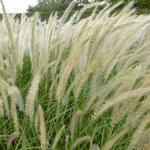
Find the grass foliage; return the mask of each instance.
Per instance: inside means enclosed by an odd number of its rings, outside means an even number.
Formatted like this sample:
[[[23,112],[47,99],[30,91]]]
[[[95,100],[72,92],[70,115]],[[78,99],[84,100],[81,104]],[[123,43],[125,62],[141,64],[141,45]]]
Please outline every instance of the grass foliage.
[[[57,14],[50,16],[48,22],[41,22],[37,13],[31,19],[23,15],[20,21],[16,20],[11,16],[7,15],[2,0],[0,0],[3,10],[4,19],[0,23],[0,121],[0,149],[21,150],[32,150],[37,149],[48,150],[88,150],[149,150],[150,131],[149,127],[150,119],[150,38],[150,16],[138,16],[134,15],[134,10],[130,10],[132,4],[131,3],[118,14],[110,15],[112,11],[117,5],[112,8],[108,7],[96,15],[96,8],[100,3],[89,5],[77,12],[67,21],[66,20],[71,10],[75,4],[74,0],[60,19],[57,18]],[[85,19],[79,20],[85,10],[94,6],[93,14]]]

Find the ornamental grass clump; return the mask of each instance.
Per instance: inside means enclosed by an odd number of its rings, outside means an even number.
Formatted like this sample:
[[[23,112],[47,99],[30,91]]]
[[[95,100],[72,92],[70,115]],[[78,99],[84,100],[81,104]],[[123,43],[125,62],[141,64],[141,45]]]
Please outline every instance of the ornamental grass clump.
[[[92,3],[75,12],[72,16],[69,17],[70,13],[76,2],[72,2],[62,17],[58,19],[57,14],[51,14],[48,21],[42,22],[37,13],[31,17],[23,15],[19,21],[15,19],[13,15],[7,13],[2,0],[0,0],[3,12],[3,18],[0,22],[0,106],[0,149],[41,149],[46,150],[51,149],[56,150],[76,150],[100,150],[127,150],[143,150],[148,149],[150,133],[149,130],[150,117],[149,113],[150,109],[150,42],[150,17],[147,15],[136,16],[136,10],[132,9],[132,2],[127,6],[118,14],[111,12],[121,4],[121,2],[112,7],[108,6],[98,13],[97,8],[103,4],[99,3]],[[87,9],[94,8],[91,15],[83,19],[82,16]]]

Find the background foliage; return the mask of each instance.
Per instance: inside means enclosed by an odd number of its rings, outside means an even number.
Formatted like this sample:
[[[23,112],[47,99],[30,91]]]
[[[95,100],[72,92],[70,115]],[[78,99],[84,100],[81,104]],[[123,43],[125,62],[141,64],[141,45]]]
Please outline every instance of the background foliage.
[[[28,14],[29,16],[33,14],[35,12],[39,12],[42,20],[48,19],[51,13],[59,12],[58,13],[59,18],[62,15],[71,2],[71,0],[41,0],[37,5],[32,7],[30,6],[28,9]],[[77,3],[73,9],[71,14],[70,15],[75,11],[81,9],[85,4],[89,4],[95,2],[104,2],[104,6],[100,7],[99,7],[98,11],[102,10],[103,7],[109,4],[112,6],[116,4],[121,1],[123,2],[120,6],[116,8],[114,12],[121,12],[119,11],[130,2],[133,1],[134,3],[133,8],[136,8],[137,11],[136,12],[138,15],[143,14],[149,14],[150,12],[150,1],[146,0],[94,0],[90,2],[87,0],[77,0]],[[84,13],[83,17],[86,17],[90,15],[93,9],[89,9]]]
[[[58,17],[61,17],[65,11],[66,9],[72,1],[73,0],[39,0],[37,5],[28,7],[26,15],[29,17],[33,15],[36,12],[38,12],[40,15],[42,21],[47,20],[48,20],[50,15],[55,13],[57,12]],[[97,12],[101,11],[105,6],[109,4],[111,6],[115,5],[116,4],[121,1],[124,2],[114,10],[113,13],[118,12],[120,12],[129,2],[133,1],[134,3],[133,8],[136,8],[136,11],[137,15],[146,14],[150,14],[150,1],[146,0],[94,0],[90,2],[87,0],[77,0],[77,2],[73,9],[72,10],[69,17],[76,11],[80,10],[84,5],[93,3],[94,2],[103,2],[104,4],[103,6],[99,7],[98,6]],[[82,18],[85,18],[92,14],[93,8],[90,9],[86,9],[88,10],[83,14]],[[22,14],[21,13],[17,13],[15,17],[20,19]],[[2,14],[0,14],[0,19],[2,19]]]

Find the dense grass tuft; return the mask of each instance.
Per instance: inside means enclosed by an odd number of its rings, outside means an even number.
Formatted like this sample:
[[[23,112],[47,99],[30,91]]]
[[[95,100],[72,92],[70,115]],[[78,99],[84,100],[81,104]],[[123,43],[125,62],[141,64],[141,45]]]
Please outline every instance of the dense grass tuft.
[[[14,17],[6,14],[2,0],[0,0],[2,5],[4,18],[0,23],[0,89],[0,149],[4,150],[8,148],[11,150],[43,149],[62,150],[100,150],[127,150],[146,150],[149,146],[150,131],[149,127],[150,117],[150,60],[150,16],[138,16],[134,15],[134,10],[130,10],[132,2],[118,14],[110,14],[114,8],[106,8],[98,14],[95,14],[96,10],[93,11],[92,15],[85,19],[80,19],[85,10],[91,7],[101,5],[97,3],[87,6],[74,14],[69,20],[67,18],[76,1],[73,1],[62,17],[58,19],[56,14],[50,16],[48,22],[41,22],[37,14],[29,18],[23,15],[19,23]]]

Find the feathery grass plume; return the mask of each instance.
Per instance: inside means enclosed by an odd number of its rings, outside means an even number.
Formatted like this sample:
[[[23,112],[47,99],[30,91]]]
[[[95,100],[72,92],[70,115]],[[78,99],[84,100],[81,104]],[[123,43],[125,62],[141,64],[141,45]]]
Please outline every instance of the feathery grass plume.
[[[16,108],[16,104],[13,100],[11,103],[11,115],[13,119],[14,123],[15,131],[19,134],[20,134],[19,125],[17,114]]]
[[[141,137],[140,138],[138,143],[137,144],[136,149],[139,150],[149,150],[150,144],[150,129],[149,128],[147,129],[143,132]]]
[[[4,115],[4,107],[3,109],[4,105],[3,107],[3,102],[0,96],[0,116],[3,117]]]
[[[121,106],[119,105],[115,106],[112,115],[113,113],[112,119],[112,123],[111,121],[112,126],[114,126],[118,123],[119,123],[120,120],[124,117],[127,112],[134,111],[135,107],[136,107],[139,100],[140,99],[136,97],[132,97],[134,98],[131,98],[124,102]]]
[[[79,96],[83,86],[86,81],[91,73],[98,68],[99,64],[99,59],[97,58],[95,58],[89,65],[82,76],[79,83],[77,88],[76,89],[75,93],[75,97],[77,100]]]
[[[0,54],[0,59],[1,71],[4,70],[5,67],[4,64],[3,54],[1,52]]]
[[[33,73],[35,74],[37,67],[36,69],[37,57],[35,43],[35,32],[37,20],[37,14],[35,14],[33,19],[32,26],[32,30],[31,35],[32,33],[31,38],[31,54],[32,68]]]
[[[143,72],[146,72],[148,70],[149,64],[149,60],[148,62],[149,58],[148,56],[146,59],[145,57],[145,61],[144,61],[142,66],[143,68]]]
[[[10,41],[10,45],[12,50],[8,52],[11,54],[12,54],[11,60],[12,68],[13,78],[17,77],[16,76],[16,67],[15,63],[16,57],[16,49],[14,40],[13,35],[10,24],[7,14],[5,8],[3,1],[4,0],[0,0],[0,1],[2,8],[3,13],[6,26],[8,34],[9,39]]]
[[[118,140],[129,131],[129,128],[126,128],[124,129],[114,136],[112,139],[108,141],[102,149],[103,150],[107,150],[111,149],[113,145],[114,145],[117,140]]]
[[[56,135],[52,146],[52,150],[55,150],[58,143],[62,135],[65,128],[65,126],[64,124]]]
[[[149,57],[149,52],[142,52],[144,53],[140,53],[138,54],[136,53],[131,55],[126,61],[124,65],[121,70],[124,70],[128,68],[128,66],[129,66],[135,62],[135,61],[139,61],[139,60],[143,62],[144,63],[143,59],[144,60],[148,55]],[[143,49],[144,51],[144,48]],[[145,65],[145,67],[146,67],[146,66]]]
[[[96,56],[98,52],[97,49],[102,49],[102,47],[103,47],[105,42],[104,42],[106,38],[109,34],[113,28],[114,26],[117,22],[119,18],[119,14],[117,17],[113,19],[111,17],[110,20],[109,19],[108,23],[104,29],[103,27],[103,30],[101,34],[103,34],[96,40],[94,50],[95,48],[95,50],[92,55],[91,59],[94,59]]]
[[[75,149],[78,145],[85,141],[90,141],[91,137],[89,136],[85,136],[80,138],[79,138],[75,141],[71,147],[71,150]]]
[[[78,0],[73,0],[68,7],[61,18],[59,25],[61,26],[66,20],[70,12],[75,5],[77,1]]]
[[[74,44],[72,48],[72,50],[70,54],[64,63],[61,70],[60,76],[60,80],[59,85],[57,91],[57,95],[58,101],[60,101],[64,95],[65,90],[68,79],[71,72],[73,68],[76,64],[78,60],[79,60],[82,55],[83,51],[79,51],[80,49],[80,47],[82,43],[84,40],[84,39],[80,41],[80,39],[82,36],[87,27],[89,20],[86,20],[82,26],[78,34],[78,35],[77,39],[76,39]]]
[[[89,9],[93,7],[103,6],[102,5],[102,3],[100,2],[95,2],[95,3],[84,5],[83,7],[79,12],[76,19],[76,22],[79,22],[82,16],[85,12],[85,10],[86,12],[88,8]]]
[[[131,108],[133,111],[136,107],[139,100],[139,98],[138,97],[132,98],[128,99],[127,101],[122,104],[118,104],[118,106],[114,107],[112,119],[112,124],[113,126],[119,122],[127,112],[127,111],[131,111]],[[137,78],[137,75],[138,77],[141,70],[141,66],[137,66],[139,67],[135,67],[134,69],[130,68],[129,69],[120,80],[125,80],[123,81],[124,83],[118,90],[115,94],[117,97],[117,95],[127,91],[128,90],[132,89],[133,86]]]
[[[6,112],[7,116],[9,116],[9,108],[7,96],[5,89],[0,86],[0,91],[3,103],[3,106]]]
[[[93,33],[90,34],[92,34],[89,41],[89,49],[93,49],[94,50],[90,52],[91,54],[89,57],[91,61],[92,54],[95,53],[93,52],[98,50],[96,49],[94,49],[95,40],[97,40],[98,36],[98,35],[101,31],[104,23],[105,23],[105,21],[107,18],[108,17],[107,14],[103,14],[105,15],[101,17],[100,20],[101,21],[96,22],[96,25],[94,27]]]
[[[95,95],[91,95],[93,96],[88,100],[88,102],[85,107],[84,109],[84,113],[87,113],[93,104],[96,98],[99,97],[103,96],[105,99],[105,95],[108,95],[109,92],[113,90],[111,89],[113,89],[122,82],[121,81],[119,78],[119,80],[116,78],[113,79],[109,81],[110,82],[105,85],[99,88],[94,94]],[[100,100],[98,102],[102,103],[104,101]],[[96,106],[98,105],[96,104],[93,106],[95,110],[95,106]]]
[[[68,150],[69,136],[67,135],[66,135],[65,142],[65,150]]]
[[[82,112],[83,111],[79,110],[73,115],[71,122],[70,128],[71,138],[73,141],[73,138],[75,130],[77,123],[80,118],[82,114]]]
[[[121,79],[124,83],[118,90],[115,95],[121,94],[122,93],[128,90],[132,89],[133,86],[136,80],[134,80],[138,78],[137,77],[141,71],[141,66],[136,66],[138,67],[133,68],[135,69],[131,68],[131,67],[126,70],[124,74],[121,78]]]
[[[55,86],[57,83],[59,76],[58,74],[54,79],[50,87],[49,92],[49,106],[50,106],[52,99],[52,98],[54,94],[53,90]]]
[[[49,63],[48,63],[45,68],[44,64],[45,64],[47,63],[42,63],[40,67],[39,65],[39,69],[37,73],[38,74],[42,74],[43,72],[43,74],[47,73],[47,70],[51,68],[53,65],[54,67],[55,62],[53,61]]]
[[[99,146],[97,144],[93,144],[90,150],[100,150]]]
[[[141,116],[146,112],[148,111],[150,107],[149,100],[149,95],[145,100],[140,103],[139,102],[139,106],[136,110],[135,112],[134,110],[130,112],[130,115],[128,115],[127,120],[125,124],[126,127],[128,123],[129,126],[129,124],[131,125],[132,123],[132,126],[136,126],[135,125],[139,118]],[[142,82],[141,87],[149,87],[150,83],[149,81],[150,75],[148,74],[146,75],[145,76],[145,77]]]
[[[125,41],[128,41],[126,40],[123,41],[122,42],[124,42],[124,43],[121,44],[123,45],[124,44],[124,47],[121,49],[119,49],[119,51],[115,56],[115,60],[114,57],[110,59],[112,59],[112,60],[109,66],[109,63],[106,68],[106,73],[105,76],[107,81],[108,78],[115,66],[118,62],[120,57],[124,55],[127,50],[128,49],[132,46],[128,44],[130,43],[128,43],[126,42],[126,44],[124,41]],[[133,39],[133,36],[132,39],[129,40],[134,40],[135,41],[135,39]],[[129,35],[128,38],[130,37]],[[120,45],[118,46],[120,47]]]
[[[134,22],[128,23],[130,22],[124,22],[124,24],[122,23],[122,18],[118,23],[118,25],[117,23],[112,31],[112,34],[116,33],[113,31],[117,31],[117,34],[120,29],[121,29],[123,33],[120,33],[120,31],[118,35],[121,35],[125,32],[130,30],[131,32],[132,33],[128,33],[129,37],[122,37],[123,38],[118,41],[116,41],[118,42],[113,44],[117,44],[115,45],[120,46],[118,45],[124,42],[122,41],[126,42],[130,43],[128,44],[135,44],[134,42],[132,43],[132,39],[131,41],[127,41],[131,38],[130,37],[136,35],[135,39],[137,39],[138,29],[139,29],[144,25],[145,25],[144,21],[146,21],[148,23],[145,19],[142,23],[141,21],[141,25],[140,23],[138,26],[136,21]],[[128,21],[128,17],[126,15],[123,19],[127,19]],[[135,26],[135,29],[132,29],[133,26]],[[124,27],[125,28],[120,28],[120,27]],[[135,43],[138,44],[139,47],[139,43]],[[136,48],[138,48],[137,46]]]
[[[90,142],[90,146],[89,150],[91,150],[94,145],[93,144],[94,138],[97,131],[96,126],[93,131],[92,136]]]
[[[109,76],[114,67],[117,63],[119,59],[127,49],[128,48],[132,46],[127,46],[130,44],[128,43],[127,43],[125,48],[124,46],[123,49],[116,55],[115,59],[113,58],[114,61],[108,66],[107,71],[105,76],[107,80]],[[123,38],[122,37],[122,41],[123,42],[119,43],[119,48],[121,44],[122,46],[125,40],[127,42],[128,41],[129,37],[130,37],[137,32],[138,32],[139,29],[150,22],[150,20],[147,20],[141,23],[141,24],[134,28],[135,29],[130,30],[129,34],[125,36],[127,37]],[[133,37],[132,39],[134,40]],[[136,40],[135,41],[136,43]]]
[[[141,44],[147,43],[147,39],[149,43],[149,36],[150,30],[150,26],[148,24],[148,27],[147,25],[142,33],[142,36],[140,38]]]
[[[138,108],[137,108],[135,112],[135,110],[130,112],[126,120],[126,124],[125,122],[124,127],[129,126],[135,127],[137,123],[139,118],[143,115],[144,115],[144,113],[148,112],[150,109],[150,102],[149,104],[150,97],[148,96],[145,100],[140,103],[139,104]]]
[[[119,25],[119,24],[113,29],[112,33],[116,31],[124,28],[132,25],[136,24],[136,22],[132,22],[128,23],[129,22],[122,24]]]
[[[33,118],[35,106],[36,94],[37,96],[40,80],[40,75],[38,74],[36,74],[33,78],[31,86],[29,89],[26,100],[26,104],[25,111],[26,115],[29,116],[31,123],[33,120]]]
[[[92,97],[96,92],[99,88],[101,83],[103,80],[103,73],[98,69],[96,70],[92,73],[90,84],[90,97]]]
[[[3,1],[4,0],[0,0],[0,1],[2,8],[4,16],[7,29],[9,38],[10,39],[11,47],[13,50],[14,51],[15,50],[15,46],[13,36],[10,25],[9,21],[5,8]]]
[[[6,112],[7,116],[9,116],[9,108],[8,101],[7,97],[6,90],[0,86],[0,91],[2,99],[4,106],[4,108]]]
[[[85,41],[82,45],[82,47],[83,53],[79,60],[78,65],[74,68],[76,69],[76,73],[80,72],[78,73],[85,71],[88,66],[89,66],[88,62],[89,50],[89,40],[91,35],[89,34],[87,34],[87,40],[85,40]],[[90,33],[90,28],[89,31]]]
[[[2,99],[1,99],[3,102],[4,106],[7,116],[9,116],[9,108],[7,96],[6,89],[8,89],[9,86],[7,82],[3,80],[0,80],[0,85],[1,83],[0,88],[0,92]],[[5,88],[4,89],[4,87],[5,87]]]
[[[103,16],[106,12],[107,11],[110,9],[110,5],[109,4],[103,8],[95,17],[95,20],[98,20],[103,17]]]
[[[9,86],[7,90],[8,91],[8,95],[11,97],[12,101],[16,101],[14,102],[20,107],[18,108],[22,111],[24,111],[24,104],[23,99],[21,95],[20,90],[15,86]]]
[[[35,128],[38,133],[39,127],[39,111],[37,110],[35,114],[34,123]]]
[[[12,144],[13,141],[19,136],[18,132],[13,132],[9,137],[7,144],[7,148],[9,149]]]
[[[141,86],[143,87],[147,87],[150,86],[150,74],[147,74],[144,79]]]
[[[129,145],[129,149],[134,149],[137,143],[138,143],[141,136],[144,131],[145,128],[150,121],[150,113],[148,112],[144,118],[139,126],[136,130],[132,137],[131,141]]]
[[[62,58],[63,52],[63,50],[60,50],[58,54],[58,58],[57,59],[54,67],[54,71],[53,72],[55,73],[53,73],[55,77],[57,70],[58,66]]]
[[[16,59],[17,67],[22,70],[23,64],[24,51],[26,47],[25,44],[26,44],[26,40],[28,33],[29,30],[30,32],[30,21],[31,23],[30,19],[28,19],[23,15],[21,16],[20,29],[21,29],[18,34],[18,44],[16,44],[16,50],[17,48],[16,55]]]
[[[146,143],[148,144],[143,144],[141,148],[139,149],[138,147],[137,150],[149,150],[150,146],[150,143]]]
[[[22,53],[22,49],[19,49],[19,33],[17,34],[17,37],[16,37],[16,43],[15,44],[16,45],[16,65],[19,69],[22,69],[22,66],[23,66],[23,53]],[[22,62],[20,60],[22,59]],[[21,54],[22,54],[22,55]],[[20,57],[20,58],[19,58]],[[20,61],[20,62],[19,61]]]
[[[0,79],[0,85],[2,85],[4,89],[8,89],[9,85],[9,83],[7,83],[4,79]]]
[[[81,89],[84,83],[87,79],[88,78],[90,73],[92,73],[92,71],[96,69],[98,66],[99,59],[96,59],[92,61],[84,72],[78,75],[78,76],[72,83],[69,87],[67,91],[66,90],[65,98],[69,98],[68,97],[72,89],[75,85],[79,83],[78,88],[77,92],[76,90],[75,96],[76,94],[76,99],[77,99],[80,93],[80,90],[79,89]]]
[[[42,38],[40,39],[38,44],[37,43],[36,53],[37,54],[35,54],[37,58],[36,63],[36,73],[38,72],[40,73],[47,74],[49,68],[53,66],[55,63],[55,61],[51,61],[50,59],[51,49],[53,49],[53,48],[49,49],[46,47],[48,47],[47,44],[40,44],[40,41],[41,40],[42,41],[43,39],[46,43],[51,42],[50,44],[54,46],[53,47],[55,48],[56,46],[57,45],[53,44],[52,43],[51,41],[47,41],[44,36],[44,30],[49,30],[47,31],[51,30],[47,27],[47,28],[42,30],[40,33],[38,33],[38,29],[37,27],[37,32],[36,34],[40,34],[41,33],[43,36],[39,35]],[[48,67],[45,67],[46,66]]]
[[[47,36],[46,40],[47,38],[46,53],[47,57],[45,58],[46,60],[46,64],[48,64],[50,56],[51,56],[51,50],[53,47],[52,48],[53,43],[54,33],[55,33],[55,29],[57,22],[56,18],[57,20],[56,16],[57,18],[56,14],[53,18],[52,16],[49,18],[48,25],[47,29],[48,27],[47,31],[48,29]]]
[[[101,106],[96,110],[95,109],[93,116],[92,114],[92,119],[96,120],[102,113],[112,106],[117,104],[121,102],[125,102],[129,98],[137,96],[141,96],[149,92],[150,92],[150,87],[146,88],[140,88],[135,90],[129,91],[126,92],[115,98],[111,100],[107,100],[106,103]]]
[[[123,8],[119,14],[120,16],[124,16],[122,15],[126,16],[125,12],[126,13],[131,15],[132,13],[131,14],[129,13],[133,10],[130,10],[131,8],[134,4],[134,3],[132,0],[127,6]],[[119,5],[123,4],[123,1],[121,1],[119,2],[113,6],[112,5],[112,9],[111,7],[109,11],[110,12],[114,9],[118,7]],[[134,9],[133,11],[135,11]],[[116,15],[115,13],[114,15]]]
[[[42,150],[45,150],[46,148],[47,141],[46,143],[47,139],[46,141],[46,133],[45,124],[44,113],[42,108],[40,104],[38,110],[39,114],[40,122],[39,128],[40,126],[40,138],[41,146]]]

